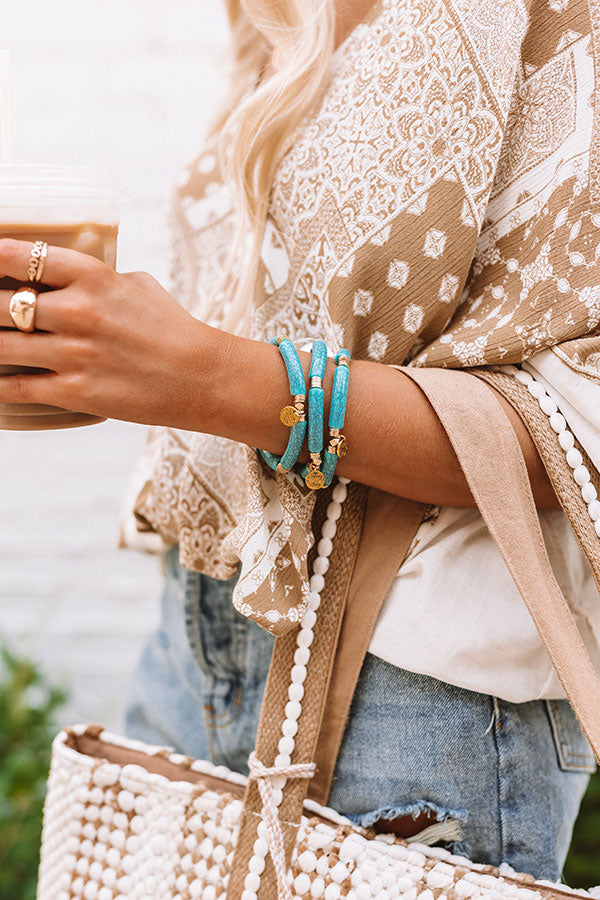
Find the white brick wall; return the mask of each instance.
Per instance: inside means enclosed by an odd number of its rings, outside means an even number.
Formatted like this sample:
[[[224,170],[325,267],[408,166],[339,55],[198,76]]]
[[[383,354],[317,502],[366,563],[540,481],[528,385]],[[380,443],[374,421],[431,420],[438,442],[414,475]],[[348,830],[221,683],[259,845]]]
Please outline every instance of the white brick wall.
[[[108,169],[127,186],[131,198],[122,219],[118,266],[123,270],[146,269],[165,284],[169,267],[163,216],[165,192],[181,165],[196,152],[222,86],[226,27],[220,0],[179,0],[175,5],[159,0],[57,0],[53,2],[4,3],[0,44],[12,50],[18,162],[86,163]],[[155,625],[161,579],[155,559],[116,550],[117,516],[132,463],[143,439],[142,427],[113,422],[73,431],[29,433],[0,432],[0,637],[42,661],[46,669],[69,685],[73,696],[63,720],[96,720],[118,729],[126,685],[145,634]]]

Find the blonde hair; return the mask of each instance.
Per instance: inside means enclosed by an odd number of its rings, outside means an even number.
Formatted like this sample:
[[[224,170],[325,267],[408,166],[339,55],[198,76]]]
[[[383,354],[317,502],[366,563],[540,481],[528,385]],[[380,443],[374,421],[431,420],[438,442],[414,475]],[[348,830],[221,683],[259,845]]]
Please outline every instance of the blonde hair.
[[[333,0],[224,0],[231,24],[233,52],[233,75],[224,113],[214,125],[213,132],[219,131],[220,156],[225,176],[233,188],[235,208],[235,232],[225,286],[231,301],[224,325],[232,330],[243,331],[246,326],[258,269],[271,188],[275,171],[291,135],[322,94],[334,47],[334,23]]]

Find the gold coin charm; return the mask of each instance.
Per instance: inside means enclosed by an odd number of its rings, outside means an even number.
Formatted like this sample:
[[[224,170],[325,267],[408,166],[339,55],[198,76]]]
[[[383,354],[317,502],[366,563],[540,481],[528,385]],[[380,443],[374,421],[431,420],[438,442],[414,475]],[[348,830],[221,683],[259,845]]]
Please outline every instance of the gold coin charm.
[[[344,435],[341,435],[339,439],[337,444],[336,451],[338,458],[344,458],[347,454],[348,450],[347,441]]]
[[[282,408],[280,415],[280,421],[288,427],[292,427],[297,424],[300,420],[300,416],[298,412],[294,407],[290,406],[286,406]]]
[[[304,484],[312,491],[319,491],[325,483],[325,477],[321,471],[317,462],[311,462],[308,467],[308,471],[304,480]]]
[[[312,490],[319,490],[324,486],[325,480],[325,475],[319,470],[310,470],[306,476],[305,483],[308,488]]]

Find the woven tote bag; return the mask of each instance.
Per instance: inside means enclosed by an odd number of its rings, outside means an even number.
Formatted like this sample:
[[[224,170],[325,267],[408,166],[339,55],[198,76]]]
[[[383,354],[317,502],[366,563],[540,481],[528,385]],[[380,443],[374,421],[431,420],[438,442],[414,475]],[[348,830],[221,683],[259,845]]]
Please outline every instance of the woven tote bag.
[[[270,839],[265,822],[259,821],[249,864],[239,876],[237,893],[228,890],[241,823],[246,778],[227,770],[114,736],[96,728],[80,727],[61,732],[55,740],[44,831],[38,900],[69,900],[83,897],[98,900],[171,900],[282,897],[287,894],[261,888]],[[510,868],[474,864],[443,849],[359,829],[332,811],[306,800],[288,872],[289,896],[298,900],[349,898],[353,900],[459,900],[546,900],[577,896],[600,897],[600,888],[590,893],[535,881],[530,875],[513,873]]]
[[[78,726],[61,732],[55,740],[44,817],[38,900],[311,900],[315,898],[361,900],[452,900],[456,898],[534,900],[580,896],[600,898],[600,887],[586,892],[541,881],[503,865],[499,869],[475,863],[430,844],[447,837],[440,822],[408,840],[361,829],[331,810],[306,799],[309,780],[321,782],[325,799],[353,687],[344,683],[357,677],[377,612],[366,601],[352,607],[351,626],[346,615],[350,582],[355,580],[356,549],[364,515],[366,488],[339,479],[331,494],[318,501],[317,518],[336,539],[320,546],[329,550],[329,564],[322,593],[312,592],[300,628],[276,638],[248,780],[226,769],[105,733],[100,726]],[[555,584],[547,557],[538,564],[524,531],[508,542],[498,498],[519,504],[521,526],[534,534],[540,525],[534,505],[518,501],[523,485],[514,483],[514,467],[500,465],[490,450],[490,470],[480,463],[486,440],[502,447],[503,460],[521,451],[506,415],[485,384],[472,377],[476,415],[468,442],[461,444],[464,427],[445,412],[442,421],[455,446],[481,512],[507,560],[597,758],[600,754],[600,682],[586,653],[565,600]],[[405,503],[405,528],[394,531],[406,551],[419,524],[418,504]],[[340,678],[334,662],[351,648],[353,678]],[[436,386],[427,385],[428,398],[436,405]]]

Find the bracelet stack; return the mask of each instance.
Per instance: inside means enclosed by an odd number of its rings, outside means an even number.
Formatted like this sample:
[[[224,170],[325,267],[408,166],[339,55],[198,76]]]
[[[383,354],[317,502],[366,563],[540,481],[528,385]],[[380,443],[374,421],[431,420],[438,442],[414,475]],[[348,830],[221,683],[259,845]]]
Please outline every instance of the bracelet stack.
[[[324,422],[325,394],[323,385],[328,355],[326,344],[321,340],[315,341],[312,347],[312,357],[309,375],[310,382],[308,394],[308,423],[305,410],[306,398],[306,386],[303,369],[297,352],[292,342],[287,337],[277,336],[268,342],[278,346],[286,367],[293,404],[284,407],[280,413],[280,421],[291,429],[287,447],[281,458],[263,449],[258,451],[263,459],[272,469],[281,473],[288,473],[297,466],[307,432],[310,461],[300,469],[299,473],[310,490],[318,490],[331,484],[338,460],[347,454],[347,441],[341,430],[344,426],[349,380],[350,351],[346,349],[340,350],[335,357],[336,364],[328,422],[329,432],[329,443],[324,453]]]

